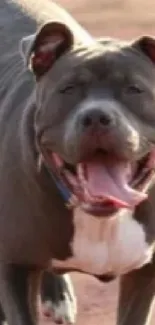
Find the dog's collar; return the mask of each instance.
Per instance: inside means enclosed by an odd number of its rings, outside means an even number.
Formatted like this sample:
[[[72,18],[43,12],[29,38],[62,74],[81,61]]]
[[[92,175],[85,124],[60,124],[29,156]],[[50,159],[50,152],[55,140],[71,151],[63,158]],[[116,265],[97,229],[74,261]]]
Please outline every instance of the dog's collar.
[[[55,175],[53,171],[48,167],[47,166],[44,160],[44,163],[42,159],[43,164],[42,165],[42,169],[43,167],[44,171],[47,175],[49,177],[53,179],[55,185],[64,201],[65,201],[65,204],[69,204],[71,200],[72,196],[72,194],[67,187],[63,182],[63,181],[56,176],[58,175]]]
[[[65,203],[69,203],[70,200],[72,196],[71,192],[69,190],[61,180],[56,177],[56,175],[54,175],[54,174],[50,169],[49,173],[51,176],[60,194],[65,202]]]
[[[44,172],[47,176],[48,178],[52,178],[53,181],[59,193],[63,200],[66,207],[70,209],[71,207],[75,206],[75,202],[77,205],[77,203],[74,196],[67,186],[64,184],[63,180],[61,180],[53,170],[48,166],[47,166],[46,162],[43,157],[44,156],[40,155],[38,161],[38,168],[41,169],[43,168]]]

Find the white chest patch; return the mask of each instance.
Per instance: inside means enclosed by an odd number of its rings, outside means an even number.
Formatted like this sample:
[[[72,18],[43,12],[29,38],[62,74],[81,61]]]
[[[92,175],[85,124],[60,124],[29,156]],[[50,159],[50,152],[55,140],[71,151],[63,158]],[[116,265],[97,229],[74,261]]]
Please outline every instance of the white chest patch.
[[[130,216],[119,215],[114,218],[97,218],[87,214],[77,208],[74,214],[74,225],[75,229],[71,247],[73,256],[63,262],[60,261],[56,263],[58,267],[66,267],[76,268],[80,270],[91,274],[100,275],[108,273],[112,273],[116,275],[120,275],[128,272],[134,269],[138,268],[147,263],[151,260],[153,252],[153,248],[150,248],[146,242],[144,229],[139,223]]]

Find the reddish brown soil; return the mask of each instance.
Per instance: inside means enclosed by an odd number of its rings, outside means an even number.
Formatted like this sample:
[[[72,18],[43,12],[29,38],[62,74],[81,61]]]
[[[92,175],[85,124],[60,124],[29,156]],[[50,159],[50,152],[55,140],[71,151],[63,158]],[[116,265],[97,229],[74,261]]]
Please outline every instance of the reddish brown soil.
[[[103,35],[106,36],[111,36],[125,38],[132,38],[142,34],[155,34],[155,0],[93,0],[56,0],[59,3],[69,10],[78,21],[94,35],[99,36]],[[118,289],[118,283],[117,281],[104,285],[92,278],[84,275],[73,274],[73,279],[78,297],[78,304],[79,308],[77,325],[114,325],[116,318],[116,304]],[[153,318],[155,322],[155,312]],[[153,320],[151,325],[153,325]]]
[[[92,277],[76,273],[72,275],[75,291],[77,295],[78,309],[78,314],[77,325],[114,325],[116,317],[116,304],[118,288],[118,282],[114,281],[108,284],[102,284],[97,280]],[[40,325],[54,325],[49,319],[46,323],[45,318],[41,320]]]

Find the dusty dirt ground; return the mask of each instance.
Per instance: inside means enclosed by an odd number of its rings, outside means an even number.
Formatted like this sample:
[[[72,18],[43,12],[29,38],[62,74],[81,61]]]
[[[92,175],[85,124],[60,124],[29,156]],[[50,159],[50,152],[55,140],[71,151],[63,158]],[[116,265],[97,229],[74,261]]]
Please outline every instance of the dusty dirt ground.
[[[111,36],[130,39],[143,34],[155,34],[155,0],[94,0],[57,0],[57,2],[64,6],[81,24],[95,36]],[[118,289],[118,282],[116,281],[103,285],[91,277],[74,274],[73,276],[73,280],[78,298],[78,318],[77,325],[114,325],[116,318],[116,305]],[[151,325],[155,322],[155,313],[154,313]],[[45,325],[52,325],[49,320]]]

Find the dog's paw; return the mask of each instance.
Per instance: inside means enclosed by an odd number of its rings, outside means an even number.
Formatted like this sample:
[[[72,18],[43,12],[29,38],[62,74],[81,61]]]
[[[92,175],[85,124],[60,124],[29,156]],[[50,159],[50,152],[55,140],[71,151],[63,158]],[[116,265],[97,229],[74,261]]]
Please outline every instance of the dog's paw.
[[[49,291],[48,293],[48,297],[44,296],[44,301],[42,301],[42,308],[41,306],[42,313],[45,317],[49,317],[53,319],[55,323],[60,324],[73,324],[76,322],[77,308],[76,298],[74,294],[74,290],[69,275],[65,274],[65,275],[57,277],[55,280],[55,296],[53,295],[53,291],[51,297],[49,297]]]

